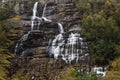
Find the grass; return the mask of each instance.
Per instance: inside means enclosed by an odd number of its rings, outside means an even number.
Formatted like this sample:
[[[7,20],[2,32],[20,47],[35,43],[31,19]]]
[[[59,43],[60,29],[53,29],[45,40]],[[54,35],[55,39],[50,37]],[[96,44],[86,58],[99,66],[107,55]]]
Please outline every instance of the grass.
[[[13,57],[13,55],[9,53],[4,49],[0,49],[0,80],[6,80],[7,78],[8,70],[7,72],[6,67],[7,67],[11,64],[10,63],[7,59]]]
[[[9,20],[13,20],[17,21],[21,20],[22,17],[17,15],[18,16],[16,16],[12,18],[7,19]]]

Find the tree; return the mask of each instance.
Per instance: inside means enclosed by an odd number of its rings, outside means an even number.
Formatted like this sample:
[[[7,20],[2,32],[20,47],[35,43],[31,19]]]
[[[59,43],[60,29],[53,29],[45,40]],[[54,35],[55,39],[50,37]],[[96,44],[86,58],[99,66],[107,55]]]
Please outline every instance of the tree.
[[[90,12],[91,8],[91,6],[89,2],[88,4],[86,0],[86,2],[82,2],[85,0],[78,0],[77,3],[78,3],[77,6],[78,7],[81,14],[88,13]]]
[[[94,60],[93,60],[95,64],[103,65],[107,64],[112,60],[113,60],[118,56],[120,56],[120,53],[118,49],[120,47],[119,43],[120,37],[120,33],[119,29],[120,30],[115,20],[111,17],[107,18],[109,19],[104,18],[104,16],[102,16],[99,14],[92,14],[84,18],[83,19],[83,33],[87,39],[88,43],[89,41],[90,53],[91,53]]]

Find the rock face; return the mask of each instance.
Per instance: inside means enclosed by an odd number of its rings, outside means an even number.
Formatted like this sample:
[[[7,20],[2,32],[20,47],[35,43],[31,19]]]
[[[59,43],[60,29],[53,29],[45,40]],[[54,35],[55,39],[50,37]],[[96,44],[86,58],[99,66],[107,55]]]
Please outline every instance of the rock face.
[[[12,63],[9,69],[10,71],[9,70],[9,74],[8,76],[12,78],[10,79],[15,79],[15,77],[20,78],[18,79],[29,80],[37,80],[35,79],[40,80],[53,80],[58,77],[59,71],[61,71],[66,65],[66,63],[62,60],[58,60],[47,58],[46,57],[45,53],[39,50],[40,51],[36,53],[32,56],[22,57],[17,57],[11,60],[12,62]],[[12,75],[12,74],[17,74],[13,76]]]
[[[57,34],[59,34],[58,23],[59,22],[63,24],[64,28],[66,33],[62,35],[67,36],[69,36],[66,34],[71,34],[69,33],[73,32],[81,33],[81,23],[79,13],[76,7],[75,3],[70,0],[54,0],[57,2],[55,3],[48,3],[46,10],[45,15],[48,19],[52,20],[52,22],[44,22],[44,21],[40,24],[39,31],[31,31],[29,34],[29,35],[26,40],[22,41],[22,45],[21,42],[17,42],[21,44],[18,44],[23,46],[17,47],[18,48],[17,53],[20,55],[15,57],[17,58],[11,59],[11,65],[9,68],[9,73],[8,77],[10,77],[10,79],[15,79],[16,77],[22,80],[59,80],[59,72],[66,67],[71,66],[70,64],[66,64],[66,62],[60,58],[61,59],[57,59],[49,58],[46,51],[49,44],[50,39],[54,39]],[[71,65],[74,66],[77,69],[79,69],[83,67],[87,69],[89,66],[88,61],[86,62],[82,61],[79,65],[79,63],[75,64]],[[28,21],[28,24],[24,25],[24,29],[23,29],[25,33],[29,31],[30,31],[31,26]],[[41,11],[42,11],[42,5],[44,4],[40,4],[41,6],[39,11]],[[43,14],[40,12],[39,15],[40,16]]]

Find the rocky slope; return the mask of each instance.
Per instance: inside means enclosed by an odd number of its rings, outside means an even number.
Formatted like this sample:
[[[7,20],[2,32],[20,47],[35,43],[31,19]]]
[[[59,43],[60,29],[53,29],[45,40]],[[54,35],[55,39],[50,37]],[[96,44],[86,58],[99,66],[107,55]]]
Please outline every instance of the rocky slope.
[[[58,34],[59,30],[58,29],[57,22],[61,22],[63,25],[66,32],[67,33],[69,34],[69,32],[81,32],[81,23],[79,13],[77,10],[76,6],[74,2],[68,2],[70,1],[63,3],[56,3],[58,4],[50,3],[49,2],[48,7],[49,5],[48,12],[50,7],[51,9],[51,6],[54,6],[54,8],[51,13],[52,14],[46,14],[48,19],[50,19],[54,21],[53,23],[44,23],[44,21],[41,25],[40,32],[36,33],[36,32],[31,33],[26,42],[23,42],[24,48],[24,54],[20,56],[16,56],[15,58],[10,59],[11,63],[10,67],[8,68],[9,72],[8,77],[9,80],[58,80],[60,71],[61,71],[66,67],[67,67],[71,66],[70,64],[66,64],[66,62],[61,59],[55,60],[57,59],[49,58],[46,52],[47,47],[49,43],[49,39],[51,38],[55,38],[55,35]],[[30,22],[29,20],[27,21],[23,21],[22,25],[23,24],[24,24],[22,28],[23,32],[25,33],[30,30]],[[79,69],[81,65],[82,64],[73,64],[75,65],[71,65],[77,69]],[[11,41],[13,38],[15,39],[14,35],[10,35]],[[86,68],[89,65],[83,64],[82,67]],[[19,34],[17,32],[19,31],[14,31],[15,35]],[[26,52],[27,54],[27,55],[25,54]],[[22,20],[21,21],[22,23]],[[11,32],[12,34],[12,31]]]

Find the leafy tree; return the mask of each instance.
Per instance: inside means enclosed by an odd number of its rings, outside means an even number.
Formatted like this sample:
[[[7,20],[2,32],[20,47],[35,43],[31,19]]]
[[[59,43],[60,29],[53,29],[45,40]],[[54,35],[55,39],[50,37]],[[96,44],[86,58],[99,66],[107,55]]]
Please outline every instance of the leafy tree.
[[[116,58],[116,57],[120,55],[120,53],[118,49],[120,45],[119,44],[120,35],[118,34],[120,33],[119,28],[115,20],[111,17],[107,18],[109,19],[104,18],[104,16],[102,16],[99,14],[92,14],[84,18],[83,19],[83,34],[86,36],[87,40],[88,42],[89,40],[90,51],[93,57],[93,60],[95,64],[103,65],[107,64],[112,60]]]
[[[82,2],[85,0],[78,0],[77,2],[78,4],[77,5],[81,14],[86,13],[84,12],[89,13],[91,9],[91,7],[90,3],[88,3]]]

